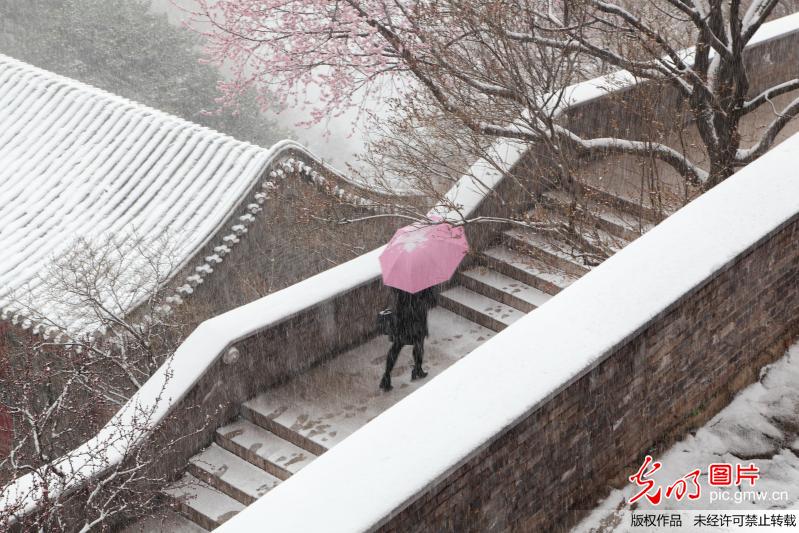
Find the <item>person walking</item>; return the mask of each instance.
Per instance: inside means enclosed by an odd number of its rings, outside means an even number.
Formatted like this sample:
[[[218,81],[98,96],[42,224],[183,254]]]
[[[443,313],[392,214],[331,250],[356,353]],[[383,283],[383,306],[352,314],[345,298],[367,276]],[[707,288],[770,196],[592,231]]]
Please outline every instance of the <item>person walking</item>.
[[[424,341],[428,334],[427,318],[428,310],[437,304],[433,287],[450,280],[469,249],[463,225],[455,226],[436,213],[430,213],[425,221],[418,221],[398,229],[379,256],[379,260],[383,283],[394,290],[396,301],[392,322],[389,312],[381,311],[378,315],[378,324],[381,330],[389,335],[392,343],[387,355],[386,368],[379,385],[385,392],[391,389],[391,372],[404,345],[412,345],[414,362],[411,379],[425,378],[427,374],[422,368]]]
[[[395,322],[391,337],[392,344],[387,355],[385,372],[380,383],[380,388],[385,391],[392,390],[391,373],[401,351],[404,345],[412,345],[414,365],[411,374],[411,381],[428,376],[422,367],[424,351],[424,340],[429,335],[427,320],[428,310],[436,305],[436,299],[432,288],[427,288],[415,293],[411,293],[395,288],[391,288],[395,295]]]

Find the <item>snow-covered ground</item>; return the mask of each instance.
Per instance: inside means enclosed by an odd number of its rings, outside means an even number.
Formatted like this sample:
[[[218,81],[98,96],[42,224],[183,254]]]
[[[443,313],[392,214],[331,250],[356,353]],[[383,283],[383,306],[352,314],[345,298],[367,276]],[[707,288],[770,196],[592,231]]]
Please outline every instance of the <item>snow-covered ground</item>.
[[[641,490],[632,483],[621,489],[615,489],[574,529],[574,533],[584,533],[642,531],[630,526],[630,520],[619,519],[625,511],[638,510],[724,510],[740,512],[770,509],[799,509],[799,386],[799,342],[790,348],[782,358],[761,370],[760,380],[741,391],[731,403],[699,429],[671,447],[667,452],[653,459],[663,464],[660,470],[649,476],[659,486],[666,487],[695,469],[700,469],[700,497],[696,500],[665,498],[656,506],[643,498],[631,505],[627,502]],[[725,463],[757,466],[760,477],[751,488],[747,480],[739,487],[711,487],[708,483],[707,469],[710,463]],[[750,491],[757,493],[764,499],[757,501]]]

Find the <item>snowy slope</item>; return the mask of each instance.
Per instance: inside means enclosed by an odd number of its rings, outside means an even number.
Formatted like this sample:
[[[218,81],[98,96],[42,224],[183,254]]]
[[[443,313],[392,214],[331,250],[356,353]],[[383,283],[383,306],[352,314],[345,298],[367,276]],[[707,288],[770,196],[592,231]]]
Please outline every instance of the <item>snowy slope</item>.
[[[701,487],[700,498],[695,500],[664,498],[657,507],[642,498],[635,507],[641,511],[702,510],[708,509],[741,512],[770,509],[799,509],[799,442],[797,438],[799,394],[796,384],[799,377],[799,343],[792,346],[781,359],[763,368],[760,373],[760,380],[741,391],[732,402],[696,431],[688,435],[654,460],[662,463],[661,469],[650,477],[660,486],[667,486],[698,467],[703,472],[698,481]],[[640,489],[631,483],[615,489],[574,529],[572,533],[623,533],[634,530],[628,520],[619,519],[632,509],[628,502]],[[755,464],[759,470],[759,478],[754,486],[745,483],[740,487],[713,487],[708,484],[707,469],[711,463]],[[756,499],[745,492],[757,492],[763,499]]]

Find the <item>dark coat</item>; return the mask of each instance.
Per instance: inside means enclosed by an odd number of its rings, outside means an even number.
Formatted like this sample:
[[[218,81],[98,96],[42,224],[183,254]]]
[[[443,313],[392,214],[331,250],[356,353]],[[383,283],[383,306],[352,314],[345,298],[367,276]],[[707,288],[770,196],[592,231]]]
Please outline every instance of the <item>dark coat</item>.
[[[392,336],[392,341],[405,345],[412,345],[425,339],[428,335],[427,316],[428,310],[436,305],[435,294],[431,287],[413,294],[397,289],[393,289],[396,298],[395,311],[395,332]]]

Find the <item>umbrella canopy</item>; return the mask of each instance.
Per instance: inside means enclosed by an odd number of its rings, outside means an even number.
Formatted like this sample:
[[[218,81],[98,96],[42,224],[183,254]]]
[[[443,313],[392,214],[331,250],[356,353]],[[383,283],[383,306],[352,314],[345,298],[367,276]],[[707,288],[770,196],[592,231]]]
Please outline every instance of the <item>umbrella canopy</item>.
[[[379,258],[385,285],[397,288],[410,293],[415,293],[450,279],[468,250],[468,244],[462,227],[454,227],[444,221],[432,224],[415,223],[398,229]]]

